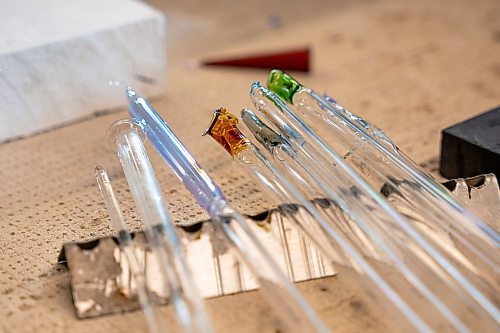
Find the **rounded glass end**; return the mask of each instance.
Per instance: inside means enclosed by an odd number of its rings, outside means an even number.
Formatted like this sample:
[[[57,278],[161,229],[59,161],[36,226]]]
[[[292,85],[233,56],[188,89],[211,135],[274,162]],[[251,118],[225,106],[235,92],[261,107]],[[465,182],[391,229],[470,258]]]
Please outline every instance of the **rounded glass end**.
[[[135,121],[131,119],[120,119],[111,125],[107,132],[107,140],[109,147],[113,150],[116,148],[117,141],[120,137],[126,133],[133,132],[137,133],[144,143],[145,137],[144,133],[142,130],[141,126]]]
[[[269,74],[267,83],[268,89],[275,93],[288,102],[292,104],[293,96],[302,86],[301,84],[292,77],[284,72],[280,70],[274,69]]]

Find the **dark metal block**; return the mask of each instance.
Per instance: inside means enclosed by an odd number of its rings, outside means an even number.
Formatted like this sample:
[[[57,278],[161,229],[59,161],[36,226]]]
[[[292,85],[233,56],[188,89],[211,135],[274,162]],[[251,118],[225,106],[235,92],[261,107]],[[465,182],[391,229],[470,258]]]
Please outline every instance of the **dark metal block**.
[[[459,178],[475,176],[480,174],[493,173],[500,179],[500,106],[480,115],[453,126],[447,128],[442,131],[440,172],[444,177],[451,178]]]

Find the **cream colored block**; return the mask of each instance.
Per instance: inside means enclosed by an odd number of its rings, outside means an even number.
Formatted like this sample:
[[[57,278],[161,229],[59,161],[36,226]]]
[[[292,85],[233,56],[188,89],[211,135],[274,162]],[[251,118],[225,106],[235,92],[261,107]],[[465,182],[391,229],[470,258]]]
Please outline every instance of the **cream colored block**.
[[[150,96],[160,94],[164,85],[166,57],[165,52],[165,18],[163,14],[140,2],[128,0],[96,0],[76,1],[54,0],[3,0],[0,12],[1,27],[0,32],[0,142],[32,134],[77,120],[97,112],[125,105],[126,101],[124,90],[126,85],[132,85],[143,94]]]

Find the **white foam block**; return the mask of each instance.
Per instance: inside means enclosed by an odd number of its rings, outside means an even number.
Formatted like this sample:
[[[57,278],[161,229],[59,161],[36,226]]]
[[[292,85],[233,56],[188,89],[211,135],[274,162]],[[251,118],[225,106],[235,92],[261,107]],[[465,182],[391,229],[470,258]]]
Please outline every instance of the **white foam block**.
[[[94,0],[78,1],[56,0],[3,0],[0,12],[1,27],[0,32],[0,141],[25,136],[79,119],[96,112],[126,105],[125,86],[131,85],[142,94],[149,96],[160,94],[164,86],[166,57],[165,28],[165,18],[162,13],[140,2],[129,0]]]

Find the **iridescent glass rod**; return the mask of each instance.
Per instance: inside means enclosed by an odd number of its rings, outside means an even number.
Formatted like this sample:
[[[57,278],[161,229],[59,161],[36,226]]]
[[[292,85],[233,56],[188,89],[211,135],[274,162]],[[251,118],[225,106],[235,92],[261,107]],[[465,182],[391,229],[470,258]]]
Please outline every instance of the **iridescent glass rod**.
[[[500,243],[500,237],[497,232],[468,212],[461,204],[456,201],[442,185],[437,182],[399,149],[387,136],[383,131],[350,112],[332,99],[323,97],[316,93],[311,89],[303,86],[290,76],[280,70],[274,70],[269,74],[268,83],[269,89],[276,93],[285,100],[293,105],[295,110],[308,119],[316,124],[327,126],[326,132],[336,132],[338,140],[342,135],[342,143],[350,147],[349,154],[357,154],[361,159],[370,160],[373,164],[377,161],[381,164],[386,164],[387,159],[392,164],[393,170],[397,167],[402,175],[419,185],[430,194],[427,198],[434,207],[444,212],[446,217],[455,224],[465,229],[465,233],[480,233],[497,247]],[[420,201],[425,202],[425,198]]]
[[[109,215],[109,221],[111,226],[114,230],[117,238],[120,249],[124,254],[129,265],[131,274],[136,283],[138,299],[140,305],[145,315],[148,327],[150,333],[159,333],[160,329],[159,325],[160,321],[157,318],[150,298],[148,294],[144,272],[135,253],[133,242],[131,236],[125,223],[124,218],[107,173],[105,169],[101,166],[96,166],[95,171],[95,176],[104,202]]]
[[[253,232],[244,217],[230,206],[224,197],[221,190],[202,168],[169,127],[145,99],[129,89],[127,93],[129,98],[129,111],[132,117],[142,124],[147,138],[194,197],[202,208],[206,210],[221,232],[228,245],[234,249],[240,260],[246,264],[257,279],[260,286],[260,291],[264,293],[264,299],[271,304],[280,318],[290,331],[299,332],[324,332],[328,331],[319,318],[282,271]]]
[[[370,221],[370,227],[377,228],[388,237],[393,237],[395,241],[401,242],[400,250],[405,251],[408,256],[419,256],[423,257],[422,266],[414,271],[422,280],[427,282],[417,288],[445,315],[447,310],[440,305],[441,299],[432,298],[433,293],[438,294],[445,290],[445,285],[449,285],[457,295],[468,294],[471,302],[477,302],[485,311],[475,311],[476,315],[486,320],[493,320],[498,322],[499,312],[495,305],[495,294],[487,294],[491,300],[481,291],[484,286],[483,281],[470,281],[459,268],[464,265],[456,266],[457,262],[450,260],[450,254],[436,246],[436,240],[424,230],[417,229],[405,219],[385,200],[323,140],[292,112],[282,99],[256,82],[252,87],[251,98],[255,105],[292,145],[294,151],[301,154],[295,161],[307,163],[304,167],[320,188],[332,199],[337,201],[339,193],[349,193],[345,196],[346,208],[351,207],[349,215],[354,216],[359,215],[364,221]],[[439,274],[432,274],[426,277],[425,270],[438,270]],[[413,244],[416,248],[404,247],[406,243]],[[456,304],[448,302],[448,306],[457,307]],[[409,281],[416,281],[408,275]],[[460,310],[455,317],[460,318]],[[374,213],[378,216],[370,219]],[[379,246],[386,246],[383,241]]]
[[[171,220],[164,198],[144,147],[142,133],[139,125],[130,120],[125,119],[114,123],[108,132],[108,138],[111,146],[116,149],[137,208],[144,224],[147,240],[153,254],[156,258],[163,273],[160,278],[168,285],[170,300],[174,306],[179,323],[185,332],[199,332],[210,333],[212,329],[204,309],[201,297],[192,278],[175,226]]]

